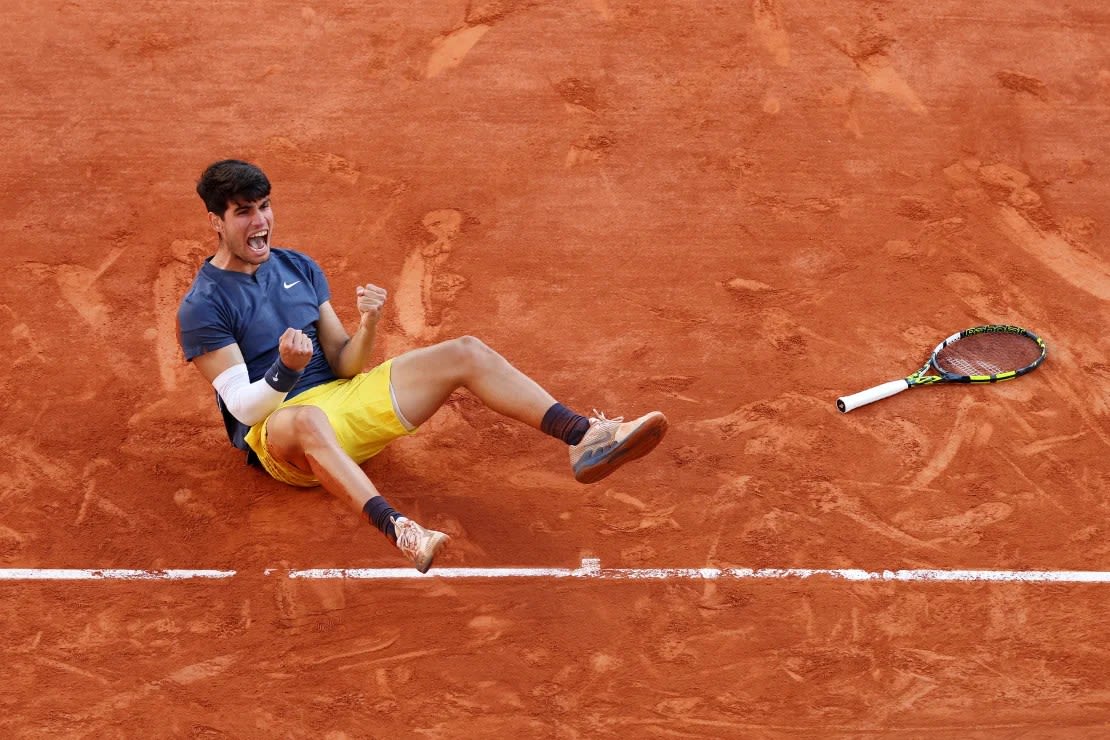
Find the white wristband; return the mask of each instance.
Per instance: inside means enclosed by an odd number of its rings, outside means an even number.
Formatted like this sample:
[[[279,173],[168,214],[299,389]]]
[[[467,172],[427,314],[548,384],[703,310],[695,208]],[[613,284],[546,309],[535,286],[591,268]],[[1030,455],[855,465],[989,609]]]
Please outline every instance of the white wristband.
[[[241,423],[251,426],[263,420],[281,404],[288,392],[275,390],[264,378],[251,384],[246,364],[242,363],[229,368],[218,375],[212,383],[228,411]]]

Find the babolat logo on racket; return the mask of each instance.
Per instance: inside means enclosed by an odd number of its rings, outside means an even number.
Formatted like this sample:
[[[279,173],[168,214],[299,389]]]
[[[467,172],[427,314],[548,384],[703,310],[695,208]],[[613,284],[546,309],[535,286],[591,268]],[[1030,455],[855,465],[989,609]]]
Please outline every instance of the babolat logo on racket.
[[[992,383],[1013,379],[1036,369],[1046,358],[1047,348],[1043,340],[1025,328],[1009,325],[985,325],[964,330],[945,339],[933,351],[928,361],[916,372],[902,379],[888,382],[849,396],[838,398],[836,402],[837,408],[845,413],[859,407],[892,396],[914,386],[942,383]]]
[[[1020,327],[1005,325],[986,325],[967,329],[959,334],[966,336],[983,333],[992,332],[1006,333],[1025,334],[1026,330]]]

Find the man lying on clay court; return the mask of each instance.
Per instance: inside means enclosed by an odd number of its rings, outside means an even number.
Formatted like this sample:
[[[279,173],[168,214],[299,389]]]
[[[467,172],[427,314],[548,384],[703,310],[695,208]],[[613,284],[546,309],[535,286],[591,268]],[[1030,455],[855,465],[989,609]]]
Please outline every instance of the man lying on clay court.
[[[408,352],[366,371],[387,291],[370,283],[356,289],[355,301],[361,318],[354,336],[349,336],[331,305],[327,279],[312,258],[296,251],[271,247],[274,223],[268,178],[257,166],[236,159],[212,163],[196,185],[218,239],[217,251],[202,266],[178,310],[179,340],[185,355],[214,387],[231,444],[247,452],[247,462],[265,469],[273,478],[297,487],[321,486],[356,506],[424,573],[449,539],[446,534],[420,526],[387,504],[360,465],[398,437],[410,434],[433,415],[456,389],[466,388],[492,410],[536,428],[568,444],[574,478],[586,484],[603,479],[625,463],[646,455],[659,443],[667,428],[666,416],[656,410],[633,421],[582,416],[564,406],[480,340],[466,336]]]

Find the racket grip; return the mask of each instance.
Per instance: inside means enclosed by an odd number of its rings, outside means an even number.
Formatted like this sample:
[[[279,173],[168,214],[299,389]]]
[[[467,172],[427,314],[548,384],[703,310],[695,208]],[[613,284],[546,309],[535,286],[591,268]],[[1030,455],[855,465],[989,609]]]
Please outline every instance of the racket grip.
[[[902,392],[910,387],[906,380],[901,379],[881,384],[871,388],[851,395],[838,398],[836,402],[837,408],[842,412],[846,413],[861,406],[866,405]]]

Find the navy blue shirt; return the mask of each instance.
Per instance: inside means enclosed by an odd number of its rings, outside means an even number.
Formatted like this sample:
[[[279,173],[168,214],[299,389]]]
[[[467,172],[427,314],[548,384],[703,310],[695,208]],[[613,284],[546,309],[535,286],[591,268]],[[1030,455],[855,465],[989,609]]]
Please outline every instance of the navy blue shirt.
[[[267,261],[261,264],[253,275],[217,268],[206,259],[178,310],[179,341],[187,361],[234,343],[240,347],[252,383],[260,379],[279,356],[278,348],[281,335],[290,327],[303,331],[312,340],[313,356],[287,398],[291,398],[313,387],[337,379],[317,340],[317,323],[320,317],[319,306],[331,298],[327,280],[318,265],[306,255],[292,250],[272,248]],[[243,451],[249,449],[244,439],[249,428],[231,415],[217,395],[217,399],[231,443]]]

